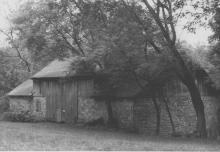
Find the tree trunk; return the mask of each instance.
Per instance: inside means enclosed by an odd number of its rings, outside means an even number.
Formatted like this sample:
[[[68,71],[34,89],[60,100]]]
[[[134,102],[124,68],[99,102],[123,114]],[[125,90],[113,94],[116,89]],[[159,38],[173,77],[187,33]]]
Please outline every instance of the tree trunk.
[[[199,137],[203,137],[205,138],[207,137],[206,126],[205,114],[204,109],[204,105],[201,98],[200,93],[198,89],[195,84],[195,82],[193,83],[188,83],[187,87],[189,90],[191,97],[194,108],[196,112],[197,118],[197,123],[196,127],[198,134]]]
[[[152,99],[153,103],[155,107],[156,113],[157,122],[156,123],[156,130],[155,131],[156,135],[159,135],[160,133],[160,107],[157,102],[155,94],[153,94]]]
[[[179,72],[177,68],[178,75],[180,79],[187,87],[191,97],[194,108],[196,112],[197,118],[197,127],[196,127],[198,134],[199,137],[206,138],[207,136],[206,128],[206,124],[204,108],[204,104],[203,104],[199,90],[196,85],[195,80],[192,74],[187,67],[184,62],[181,56],[177,50],[175,46],[171,46],[173,47],[170,47],[175,58],[180,67],[180,71]]]
[[[163,95],[162,99],[163,97],[163,101],[165,104],[166,109],[169,117],[172,128],[172,133],[175,134],[176,132],[174,123],[172,117],[168,104],[168,99],[167,101]]]
[[[108,116],[108,123],[107,121],[108,125],[113,126],[114,125],[114,121],[112,107],[110,99],[109,101],[106,101],[107,110]]]

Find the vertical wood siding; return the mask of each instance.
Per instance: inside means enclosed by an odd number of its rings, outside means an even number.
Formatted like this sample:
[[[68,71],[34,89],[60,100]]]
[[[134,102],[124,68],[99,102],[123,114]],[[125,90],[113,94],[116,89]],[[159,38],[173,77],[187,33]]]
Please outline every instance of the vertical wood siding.
[[[77,121],[78,113],[78,102],[79,98],[88,98],[93,92],[93,80],[47,80],[43,79],[41,80],[36,80],[34,81],[35,85],[34,84],[35,88],[34,88],[36,92],[38,91],[42,96],[46,97],[46,118],[53,121],[57,121],[61,117],[62,121],[68,122],[69,123],[73,123]],[[59,116],[60,113],[61,116]]]
[[[71,81],[69,82],[64,82],[62,86],[63,86],[62,102],[64,105],[63,104],[63,109],[65,109],[64,115],[65,119],[65,122],[72,123],[74,123],[76,121],[77,117],[77,81]]]

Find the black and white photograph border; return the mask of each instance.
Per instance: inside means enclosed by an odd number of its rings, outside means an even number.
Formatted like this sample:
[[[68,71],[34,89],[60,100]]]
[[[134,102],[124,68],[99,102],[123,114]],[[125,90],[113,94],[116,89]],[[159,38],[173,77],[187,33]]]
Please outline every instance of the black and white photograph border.
[[[220,151],[220,146],[220,11],[220,2],[216,0],[0,0],[0,130],[0,151],[125,151]]]

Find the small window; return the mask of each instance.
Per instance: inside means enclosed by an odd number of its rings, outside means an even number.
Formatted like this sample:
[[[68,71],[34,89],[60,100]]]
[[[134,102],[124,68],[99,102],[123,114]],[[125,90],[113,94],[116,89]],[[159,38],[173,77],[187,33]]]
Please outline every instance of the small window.
[[[41,110],[41,102],[40,101],[36,101],[36,112],[40,112]]]

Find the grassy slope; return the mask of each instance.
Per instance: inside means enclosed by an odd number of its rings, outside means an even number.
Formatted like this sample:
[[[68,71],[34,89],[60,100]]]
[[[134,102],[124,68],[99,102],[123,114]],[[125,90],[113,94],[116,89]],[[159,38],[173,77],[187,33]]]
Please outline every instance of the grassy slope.
[[[124,133],[117,131],[118,132],[90,129],[80,128],[68,126],[64,124],[46,123],[18,123],[6,122],[0,121],[0,150],[176,150],[174,151],[181,150],[220,150],[220,146],[219,142],[215,141],[214,142],[205,140],[195,140],[171,138],[147,137],[140,136],[133,134]]]

